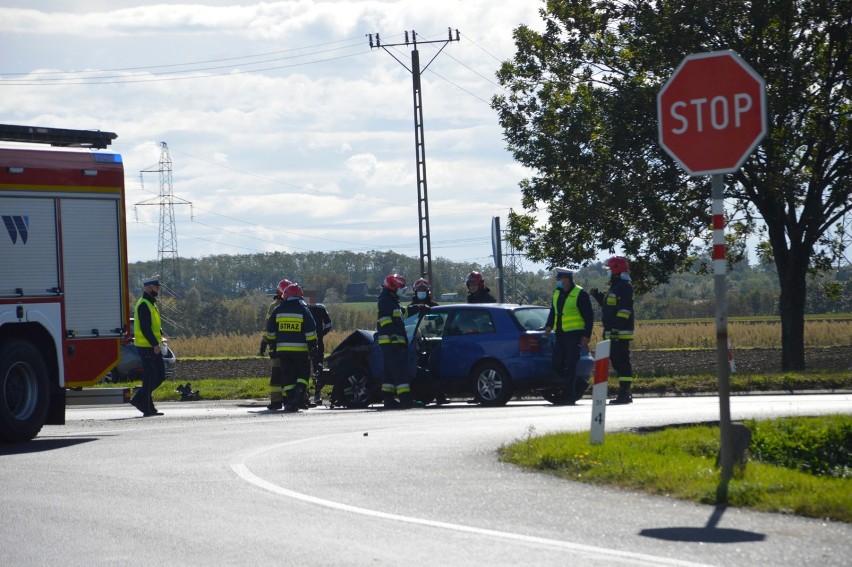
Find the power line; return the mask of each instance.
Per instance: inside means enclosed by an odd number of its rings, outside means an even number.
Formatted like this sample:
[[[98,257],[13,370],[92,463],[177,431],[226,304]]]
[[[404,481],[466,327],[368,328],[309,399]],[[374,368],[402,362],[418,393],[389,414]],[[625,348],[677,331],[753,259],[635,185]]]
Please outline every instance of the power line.
[[[359,47],[363,46],[363,40],[359,37],[316,44],[309,46],[292,48],[283,50],[231,57],[181,63],[162,64],[132,67],[97,69],[82,71],[35,71],[23,73],[0,73],[0,77],[6,76],[48,75],[55,74],[72,73],[76,74],[112,72],[135,71],[201,65],[266,57],[321,47],[346,42],[352,42],[352,46],[346,46],[338,49],[343,49],[347,47]],[[307,55],[322,53],[330,50],[321,50]]]

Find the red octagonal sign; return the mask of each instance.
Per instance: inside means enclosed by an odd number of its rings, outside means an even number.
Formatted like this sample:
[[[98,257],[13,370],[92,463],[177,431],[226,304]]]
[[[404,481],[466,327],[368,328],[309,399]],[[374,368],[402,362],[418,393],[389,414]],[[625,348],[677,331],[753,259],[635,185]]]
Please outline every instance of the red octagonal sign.
[[[766,133],[765,85],[763,79],[733,50],[688,55],[659,92],[657,99],[660,145],[691,175],[703,175],[729,173],[738,170]]]

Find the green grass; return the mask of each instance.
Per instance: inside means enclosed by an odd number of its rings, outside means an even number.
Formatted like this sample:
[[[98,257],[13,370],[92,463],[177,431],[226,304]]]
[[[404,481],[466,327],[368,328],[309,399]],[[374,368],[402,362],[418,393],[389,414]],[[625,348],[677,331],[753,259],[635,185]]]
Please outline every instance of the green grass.
[[[730,377],[730,391],[733,395],[766,392],[796,392],[820,390],[825,391],[852,390],[852,374],[844,371],[809,371],[800,373],[736,374]],[[680,396],[700,395],[717,391],[717,375],[706,374],[685,376],[641,376],[634,379],[633,390],[636,395],[657,396],[669,395]],[[192,389],[200,391],[204,399],[212,400],[227,399],[247,399],[268,397],[268,377],[237,379],[203,379],[191,381]],[[177,400],[180,396],[174,390],[178,384],[184,384],[188,380],[180,379],[179,374],[177,380],[169,380],[154,392],[155,401]],[[93,387],[140,386],[140,381],[127,383],[111,384],[100,384]],[[614,392],[618,387],[617,378],[609,377],[609,388]]]
[[[499,451],[502,460],[527,468],[575,481],[612,486],[708,504],[719,504],[720,473],[715,464],[719,443],[719,426],[698,425],[665,429],[646,433],[634,432],[609,434],[602,445],[591,445],[588,432],[535,436],[532,427],[527,438],[502,447]],[[839,461],[830,467],[838,476],[809,474],[798,468],[751,460],[743,471],[738,471],[727,487],[727,504],[770,512],[790,513],[810,517],[852,522],[852,473],[849,460],[852,447],[852,416],[842,415],[828,418],[793,418],[746,424],[753,429],[753,446],[757,447],[769,439],[769,444],[776,447],[797,446],[795,440],[790,441],[790,432],[817,428],[823,433],[833,431],[833,450]],[[776,448],[776,454],[785,451]]]

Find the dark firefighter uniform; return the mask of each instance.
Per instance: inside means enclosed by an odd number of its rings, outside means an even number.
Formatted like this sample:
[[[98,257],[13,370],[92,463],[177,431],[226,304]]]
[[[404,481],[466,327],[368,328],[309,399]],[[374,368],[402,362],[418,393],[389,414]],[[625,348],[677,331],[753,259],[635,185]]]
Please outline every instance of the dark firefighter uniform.
[[[283,395],[283,377],[281,369],[281,360],[275,356],[274,339],[267,339],[266,327],[272,314],[281,304],[283,300],[280,295],[276,295],[274,299],[267,309],[264,321],[264,327],[259,352],[260,356],[264,356],[268,349],[271,360],[270,380],[269,384],[270,390],[270,404],[266,407],[271,410],[277,410],[282,408],[284,402]]]
[[[274,356],[281,361],[281,367],[283,382],[283,395],[287,402],[286,411],[297,412],[308,386],[311,366],[311,352],[317,346],[317,333],[315,324],[309,310],[300,297],[288,297],[271,314],[267,323],[267,340],[274,345]]]
[[[308,306],[316,325],[317,333],[317,347],[312,356],[312,364],[314,380],[314,403],[319,405],[321,401],[321,392],[323,384],[320,379],[324,357],[324,337],[333,328],[333,324],[327,309],[321,302]]]
[[[407,353],[407,339],[404,321],[404,315],[396,291],[383,287],[377,302],[377,335],[376,339],[382,351],[384,366],[384,374],[382,386],[383,401],[386,408],[398,407],[403,408],[412,407],[413,403],[410,384],[408,378],[406,359]],[[397,407],[395,395],[400,399]]]
[[[552,369],[555,374],[564,378],[565,388],[563,403],[572,404],[576,401],[576,369],[581,353],[581,342],[587,346],[592,333],[594,315],[589,294],[579,286],[573,284],[573,273],[565,269],[557,268],[557,285],[561,282],[562,286],[554,291],[551,308],[545,328],[555,331],[555,342],[553,350]]]
[[[602,324],[604,328],[604,339],[611,340],[610,353],[610,362],[618,377],[619,383],[619,392],[617,398],[609,403],[616,404],[624,404],[632,402],[631,388],[633,379],[633,375],[629,349],[634,336],[633,290],[629,275],[626,272],[610,277],[610,286],[605,295],[599,292],[593,295],[602,308]]]

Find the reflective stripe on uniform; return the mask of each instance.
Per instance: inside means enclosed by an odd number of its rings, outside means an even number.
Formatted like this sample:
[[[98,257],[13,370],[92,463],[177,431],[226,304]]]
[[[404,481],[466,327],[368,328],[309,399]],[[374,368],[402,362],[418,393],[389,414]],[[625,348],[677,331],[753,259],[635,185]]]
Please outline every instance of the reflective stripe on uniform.
[[[288,343],[276,343],[276,352],[308,352],[308,347],[307,343]]]

